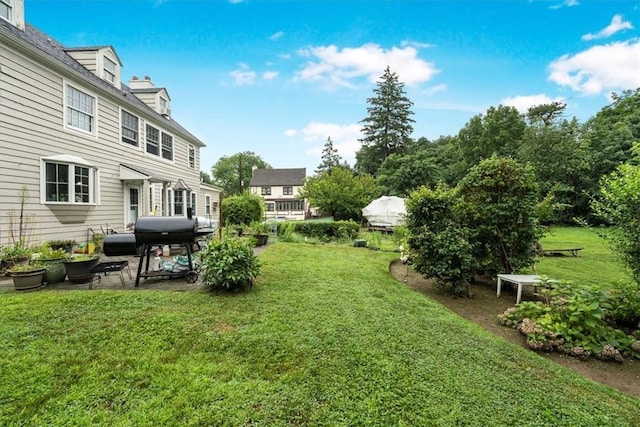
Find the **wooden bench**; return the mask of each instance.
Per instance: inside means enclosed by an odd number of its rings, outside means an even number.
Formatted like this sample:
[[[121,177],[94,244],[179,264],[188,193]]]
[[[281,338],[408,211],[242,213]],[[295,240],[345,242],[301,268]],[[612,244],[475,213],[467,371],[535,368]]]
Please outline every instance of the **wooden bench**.
[[[568,249],[546,249],[541,251],[542,256],[562,256],[566,253],[570,253],[573,256],[578,256],[578,252],[584,248],[570,248]]]

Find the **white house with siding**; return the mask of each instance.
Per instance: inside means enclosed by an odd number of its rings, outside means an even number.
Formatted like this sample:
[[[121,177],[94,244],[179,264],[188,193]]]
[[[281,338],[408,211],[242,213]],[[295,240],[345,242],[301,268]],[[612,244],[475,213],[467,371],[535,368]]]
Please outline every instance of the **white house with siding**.
[[[265,202],[265,213],[266,219],[299,220],[303,220],[310,214],[307,199],[299,199],[299,192],[305,184],[306,174],[306,168],[292,168],[288,169],[254,169],[252,173],[252,178],[249,185],[250,193],[261,196]]]
[[[200,150],[206,145],[172,118],[170,108],[171,99],[166,88],[156,87],[149,77],[133,78],[125,85],[121,81],[122,62],[113,46],[65,47],[25,21],[24,0],[0,0],[0,245],[11,242],[11,218],[15,218],[20,208],[19,193],[24,186],[28,191],[24,212],[33,221],[30,239],[34,243],[57,239],[85,240],[89,229],[97,231],[107,223],[117,231],[124,231],[142,215],[187,215],[187,209],[192,208],[195,216],[217,218],[220,189],[200,182]]]

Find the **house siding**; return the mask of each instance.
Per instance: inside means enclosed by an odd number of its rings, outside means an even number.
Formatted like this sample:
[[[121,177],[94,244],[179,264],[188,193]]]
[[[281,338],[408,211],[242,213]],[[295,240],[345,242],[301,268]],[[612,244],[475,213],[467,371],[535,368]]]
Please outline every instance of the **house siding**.
[[[188,168],[188,144],[194,145],[198,165],[201,142],[187,138],[168,126],[163,117],[125,103],[121,105],[113,93],[105,93],[102,89],[80,79],[74,74],[65,72],[49,66],[46,59],[40,58],[0,40],[0,244],[10,243],[8,216],[18,211],[20,206],[18,194],[25,185],[30,195],[25,205],[25,214],[34,219],[34,228],[31,234],[33,242],[67,238],[84,241],[90,229],[99,232],[102,224],[111,224],[116,230],[123,231],[126,225],[124,196],[125,182],[120,180],[120,164],[125,163],[160,172],[174,183],[181,178],[198,196],[196,215],[204,215],[204,198],[206,193],[220,201],[215,189],[200,190],[199,168]],[[82,157],[98,169],[99,186],[95,205],[43,204],[41,180],[42,158],[64,154]],[[66,83],[96,97],[95,131],[93,135],[65,127],[65,91]],[[146,153],[144,129],[147,123],[173,137],[173,162]],[[121,108],[139,117],[139,146],[135,147],[121,142],[120,121]],[[149,193],[153,192],[156,203],[162,211],[162,185],[140,180],[140,215],[146,215],[154,209],[149,200]],[[94,68],[96,55],[94,50]]]

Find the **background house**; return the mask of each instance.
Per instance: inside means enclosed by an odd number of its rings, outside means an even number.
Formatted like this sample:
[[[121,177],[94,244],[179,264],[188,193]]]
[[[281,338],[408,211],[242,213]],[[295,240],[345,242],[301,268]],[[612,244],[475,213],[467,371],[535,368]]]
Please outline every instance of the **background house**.
[[[292,169],[253,169],[252,178],[249,185],[250,192],[261,196],[265,200],[266,210],[266,219],[304,220],[307,215],[309,210],[307,200],[298,198],[298,192],[304,185],[306,177],[306,168],[296,168]]]
[[[101,225],[110,224],[116,231],[123,231],[141,215],[186,215],[190,206],[198,217],[213,214],[219,203],[220,189],[200,182],[200,149],[206,145],[171,117],[170,97],[166,88],[155,86],[150,77],[134,77],[125,85],[120,78],[122,63],[113,46],[65,47],[24,20],[24,0],[0,2],[0,175],[0,245],[12,242],[9,218],[15,215],[20,206],[19,194],[24,185],[28,191],[24,212],[33,219],[32,238],[33,242],[56,239],[85,240],[89,229],[99,230]]]

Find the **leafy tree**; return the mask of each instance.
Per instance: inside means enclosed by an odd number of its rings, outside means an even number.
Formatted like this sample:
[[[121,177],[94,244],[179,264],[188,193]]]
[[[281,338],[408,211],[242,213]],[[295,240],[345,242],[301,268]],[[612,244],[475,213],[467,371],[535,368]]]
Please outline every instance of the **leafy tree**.
[[[202,182],[209,184],[213,184],[211,177],[209,174],[203,171],[200,171],[200,178]]]
[[[536,218],[536,205],[538,198],[538,189],[533,168],[520,164],[509,158],[499,158],[494,156],[481,162],[472,168],[458,186],[463,206],[463,222],[471,231],[471,240],[474,244],[476,259],[483,270],[510,273],[531,266],[533,259],[532,246],[541,236],[541,229]]]
[[[349,170],[342,168],[334,168],[320,176],[308,177],[301,192],[300,197],[309,199],[310,205],[318,207],[325,214],[333,216],[335,220],[360,220],[362,216],[362,209],[372,200],[381,194],[374,178],[367,174],[356,176]]]
[[[411,249],[411,263],[417,271],[430,278],[435,278],[441,286],[450,287],[453,293],[459,295],[468,295],[469,283],[476,270],[476,262],[473,251],[473,246],[470,242],[471,235],[469,230],[462,223],[458,208],[458,197],[453,189],[443,186],[439,186],[433,190],[427,187],[422,187],[411,193],[405,202],[407,210],[406,225],[409,232],[408,243]]]
[[[332,139],[329,136],[323,148],[321,159],[322,157],[322,162],[315,171],[316,174],[319,175],[330,170],[335,167],[347,167],[348,169],[348,164],[342,160],[342,157],[338,154],[338,150],[334,148]]]
[[[589,194],[597,194],[600,178],[613,172],[617,166],[628,161],[632,158],[631,149],[635,141],[640,141],[640,88],[636,89],[625,91],[621,94],[612,94],[613,102],[601,110],[592,118],[585,123],[582,137],[590,152],[590,175],[583,177],[587,182]]]
[[[397,74],[392,72],[388,66],[384,72],[374,91],[375,96],[367,99],[369,106],[367,110],[368,116],[360,122],[364,124],[362,131],[364,137],[360,140],[363,146],[356,154],[356,163],[355,168],[358,173],[367,173],[375,176],[382,162],[390,155],[396,153],[402,153],[405,147],[411,140],[410,136],[413,131],[412,123],[416,122],[410,117],[414,114],[411,109],[413,102],[405,95],[403,83],[399,82]]]
[[[564,213],[553,218],[554,222],[567,222],[573,217],[583,215],[588,205],[587,199],[584,195],[584,176],[589,172],[589,160],[588,151],[579,139],[580,126],[575,118],[570,121],[560,118],[566,106],[561,103],[553,103],[530,108],[527,117],[530,123],[525,130],[517,156],[520,161],[529,163],[534,167],[541,193],[545,195],[552,193],[555,206],[562,206],[570,208],[557,211]]]
[[[245,151],[229,156],[223,156],[212,166],[211,173],[216,182],[222,187],[224,194],[228,196],[240,194],[247,188],[252,176],[252,168],[255,167],[262,169],[271,168],[261,157],[250,151]]]
[[[457,141],[459,145],[460,153],[467,169],[477,164],[483,159],[489,158],[493,155],[502,156],[514,156],[519,145],[526,127],[523,116],[513,107],[499,105],[497,108],[491,106],[484,115],[476,115],[460,130]]]
[[[433,153],[426,149],[422,149],[414,153],[402,154],[391,154],[380,166],[376,180],[380,186],[385,195],[393,195],[403,197],[409,194],[409,192],[424,185],[431,186],[435,185],[440,179],[440,168],[436,163]]]
[[[248,225],[253,222],[262,220],[264,209],[264,200],[259,196],[245,191],[243,194],[231,196],[222,200],[222,213],[225,224],[234,225]]]
[[[593,207],[596,214],[616,226],[611,229],[614,246],[625,262],[629,267],[636,282],[640,285],[640,162],[636,164],[627,163],[619,166],[616,170],[601,180],[600,196],[593,201]],[[640,161],[640,143],[635,143],[636,160]]]

